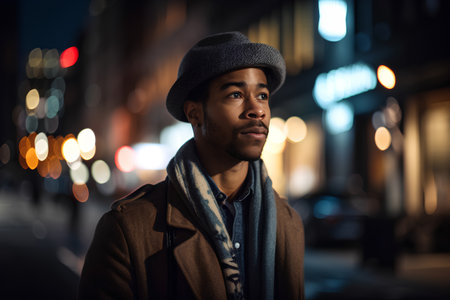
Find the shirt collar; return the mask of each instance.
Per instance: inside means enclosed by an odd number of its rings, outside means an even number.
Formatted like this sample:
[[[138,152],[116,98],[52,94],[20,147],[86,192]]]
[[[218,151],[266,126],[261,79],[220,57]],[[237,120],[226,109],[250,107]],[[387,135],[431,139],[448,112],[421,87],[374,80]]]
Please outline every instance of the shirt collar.
[[[250,169],[249,169],[248,173],[243,185],[236,196],[234,201],[242,201],[246,199],[247,197],[253,193],[253,175]],[[219,204],[223,204],[227,199],[227,195],[221,191],[220,190],[210,176],[206,173],[205,172],[205,176],[208,182],[212,192],[216,200]]]

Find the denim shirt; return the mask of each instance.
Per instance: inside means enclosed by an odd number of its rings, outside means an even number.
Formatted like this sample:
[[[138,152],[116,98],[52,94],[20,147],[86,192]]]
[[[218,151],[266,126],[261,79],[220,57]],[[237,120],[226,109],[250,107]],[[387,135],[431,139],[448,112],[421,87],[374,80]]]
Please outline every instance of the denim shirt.
[[[222,217],[232,242],[236,254],[239,267],[241,283],[242,283],[245,296],[247,290],[245,282],[246,281],[245,264],[245,244],[247,231],[248,215],[248,204],[253,193],[253,175],[249,171],[243,185],[235,197],[232,202],[228,201],[225,193],[221,192],[210,176],[207,176],[210,187],[219,206]]]

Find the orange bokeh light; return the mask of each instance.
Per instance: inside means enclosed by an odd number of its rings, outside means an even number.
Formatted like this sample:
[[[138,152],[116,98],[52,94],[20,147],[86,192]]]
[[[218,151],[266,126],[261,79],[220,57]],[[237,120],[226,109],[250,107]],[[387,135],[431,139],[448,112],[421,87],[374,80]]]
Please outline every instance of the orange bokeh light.
[[[37,157],[36,152],[34,148],[29,148],[26,154],[26,158],[25,156],[26,162],[27,164],[30,169],[34,170],[38,165],[39,161]]]
[[[47,136],[48,144],[48,156],[54,155],[54,149],[55,139],[52,135],[48,135],[50,136]]]
[[[75,184],[75,182],[72,186],[72,188],[73,194],[77,201],[81,202],[85,202],[88,200],[89,196],[89,191],[87,186],[85,185],[87,184]]]
[[[28,137],[31,144],[31,147],[35,147],[35,141],[37,134],[36,132],[32,132]]]
[[[396,83],[396,78],[395,74],[391,69],[384,65],[380,65],[377,70],[377,77],[379,81],[385,88],[390,89],[394,88]]]
[[[62,136],[58,136],[55,140],[53,146],[53,152],[59,160],[63,160],[64,158],[61,151],[63,142],[64,142],[64,138]]]
[[[24,156],[20,155],[19,154],[18,159],[19,163],[22,168],[24,169],[28,169],[28,165],[27,164]]]
[[[49,174],[51,178],[56,179],[60,177],[62,171],[62,167],[60,162],[58,158],[56,156],[52,156],[49,160]]]
[[[49,165],[48,160],[40,161],[37,167],[38,173],[43,177],[47,177],[49,174]]]
[[[19,142],[19,152],[22,157],[25,158],[26,156],[27,151],[31,148],[31,143],[28,137],[26,136],[23,136]]]

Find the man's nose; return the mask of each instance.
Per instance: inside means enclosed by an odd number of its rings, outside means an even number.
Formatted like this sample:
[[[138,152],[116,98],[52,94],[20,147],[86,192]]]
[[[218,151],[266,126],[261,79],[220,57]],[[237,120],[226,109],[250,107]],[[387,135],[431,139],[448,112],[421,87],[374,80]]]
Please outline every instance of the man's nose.
[[[260,103],[257,99],[248,99],[247,101],[247,105],[246,109],[245,116],[250,119],[263,119],[266,115],[266,113],[264,105]]]

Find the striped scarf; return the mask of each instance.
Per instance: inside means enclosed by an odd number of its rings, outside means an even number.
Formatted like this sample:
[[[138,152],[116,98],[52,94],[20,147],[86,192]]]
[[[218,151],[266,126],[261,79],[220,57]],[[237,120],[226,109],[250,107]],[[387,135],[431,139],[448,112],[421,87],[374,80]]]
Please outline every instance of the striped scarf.
[[[243,299],[244,295],[236,256],[236,252],[228,233],[217,202],[208,183],[207,178],[200,164],[195,148],[195,143],[192,138],[182,146],[170,162],[167,168],[168,177],[174,185],[192,215],[196,217],[199,224],[213,242],[215,251],[220,263],[227,291],[228,299]],[[258,160],[249,163],[249,171],[253,173],[254,180],[253,185],[254,195],[249,204],[247,249],[248,289],[250,299],[273,299],[274,281],[274,270],[276,235],[276,209],[272,184],[262,160]]]

